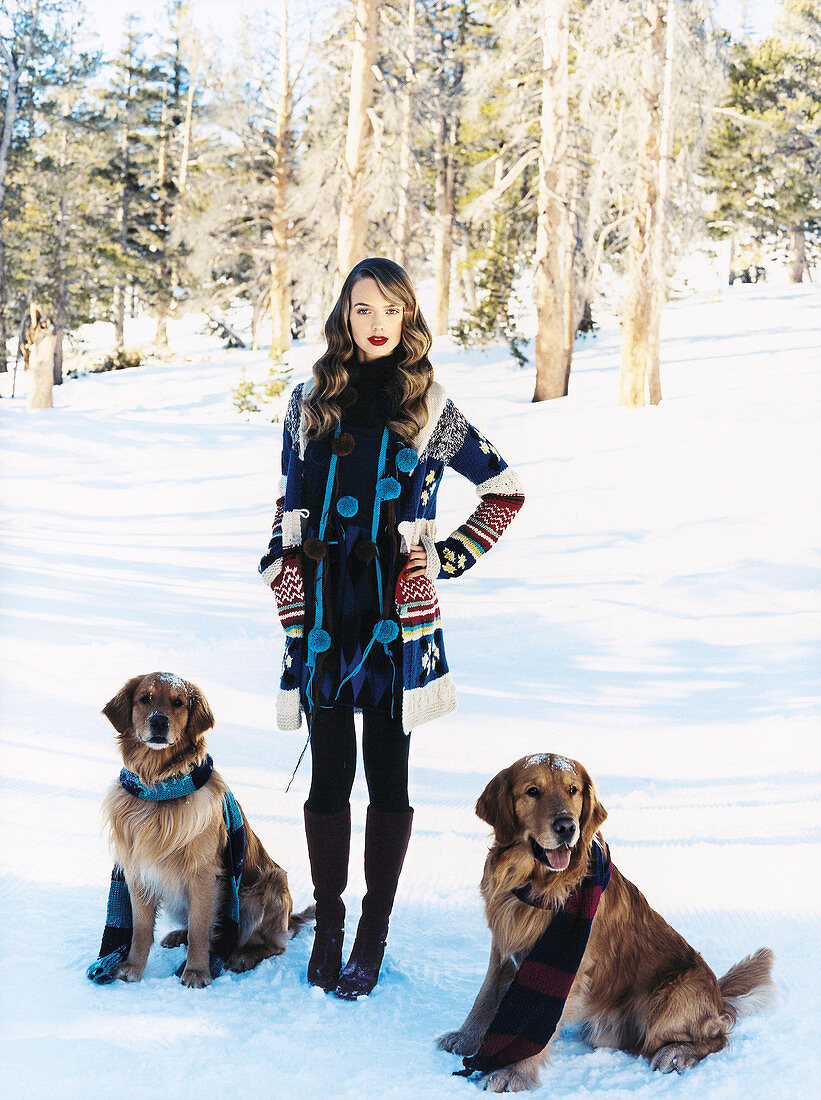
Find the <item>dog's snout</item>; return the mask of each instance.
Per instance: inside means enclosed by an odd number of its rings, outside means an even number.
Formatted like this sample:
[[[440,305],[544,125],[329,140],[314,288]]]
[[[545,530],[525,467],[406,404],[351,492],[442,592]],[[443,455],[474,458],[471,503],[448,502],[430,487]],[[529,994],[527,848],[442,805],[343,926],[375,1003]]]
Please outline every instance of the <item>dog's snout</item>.
[[[167,737],[169,729],[169,717],[159,714],[154,714],[150,716],[149,723],[150,734],[152,739],[165,740]]]
[[[560,815],[552,822],[552,830],[559,840],[566,842],[570,840],[574,835],[576,826],[573,818],[567,815]]]

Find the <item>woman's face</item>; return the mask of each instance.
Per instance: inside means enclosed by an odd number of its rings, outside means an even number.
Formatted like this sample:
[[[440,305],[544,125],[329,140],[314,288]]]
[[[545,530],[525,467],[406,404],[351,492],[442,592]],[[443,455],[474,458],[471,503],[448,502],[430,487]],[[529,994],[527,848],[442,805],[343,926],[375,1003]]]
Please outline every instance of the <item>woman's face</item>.
[[[386,300],[374,279],[366,276],[355,283],[352,290],[349,317],[350,328],[359,363],[380,359],[390,354],[399,344],[402,333],[403,309],[401,304]]]

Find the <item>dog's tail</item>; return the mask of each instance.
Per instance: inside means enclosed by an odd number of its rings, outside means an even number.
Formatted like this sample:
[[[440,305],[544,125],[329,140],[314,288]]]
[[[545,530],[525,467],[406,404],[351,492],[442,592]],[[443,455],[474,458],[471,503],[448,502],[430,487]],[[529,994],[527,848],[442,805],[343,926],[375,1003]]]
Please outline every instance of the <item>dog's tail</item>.
[[[776,987],[772,977],[773,953],[770,948],[761,948],[753,954],[743,959],[732,967],[718,982],[723,1001],[723,1011],[730,1019],[731,1026],[740,1015],[753,1015],[763,1011],[771,1005],[775,999]]]
[[[278,953],[284,952],[289,942],[307,925],[313,922],[315,918],[315,906],[311,905],[299,913],[292,912],[289,918],[288,926],[286,930],[274,933],[272,938],[278,949]]]
[[[298,913],[292,912],[289,921],[289,931],[292,937],[300,933],[303,927],[314,922],[316,909],[314,904],[310,906]]]

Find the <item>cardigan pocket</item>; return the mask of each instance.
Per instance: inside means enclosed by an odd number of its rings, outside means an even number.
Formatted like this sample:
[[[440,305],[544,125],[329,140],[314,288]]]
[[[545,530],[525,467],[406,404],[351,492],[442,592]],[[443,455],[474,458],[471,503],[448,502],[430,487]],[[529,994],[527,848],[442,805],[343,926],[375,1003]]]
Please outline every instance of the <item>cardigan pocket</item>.
[[[271,586],[276,599],[279,617],[286,635],[290,638],[302,638],[305,618],[305,595],[298,554],[292,553],[286,555],[282,563],[282,568],[277,579]]]
[[[412,577],[408,577],[403,570],[397,580],[395,594],[397,611],[402,629],[403,641],[410,641],[432,631],[441,625],[437,593],[432,580],[424,574]]]
[[[435,586],[428,576],[421,575],[410,578],[401,573],[397,581],[396,590],[396,606],[400,624],[403,647],[403,681],[406,689],[420,687],[429,680],[437,678],[447,671],[442,640],[440,611]]]

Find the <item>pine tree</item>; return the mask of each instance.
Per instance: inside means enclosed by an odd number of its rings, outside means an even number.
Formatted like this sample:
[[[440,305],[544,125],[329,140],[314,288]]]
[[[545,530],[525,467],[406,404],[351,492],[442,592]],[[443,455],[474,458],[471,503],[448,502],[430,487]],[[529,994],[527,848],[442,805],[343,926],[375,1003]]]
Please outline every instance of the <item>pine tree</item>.
[[[93,133],[99,119],[92,100],[90,82],[99,70],[100,56],[78,47],[84,36],[84,10],[79,0],[66,0],[53,27],[47,84],[41,85],[31,116],[34,124],[20,190],[21,199],[12,232],[15,236],[16,283],[20,295],[45,307],[53,320],[55,338],[54,383],[62,382],[63,344],[66,333],[89,318],[95,287],[87,257],[93,253],[99,228],[100,207],[96,185]]]
[[[115,226],[113,237],[104,242],[100,251],[101,267],[111,287],[111,308],[115,331],[115,349],[120,353],[124,346],[124,324],[128,289],[140,293],[150,303],[156,293],[158,274],[154,256],[161,256],[167,229],[158,199],[165,196],[157,188],[157,150],[162,148],[163,69],[147,59],[144,46],[146,35],[140,31],[138,17],[130,16],[125,22],[121,51],[112,61],[113,78],[100,94],[106,124],[101,132],[108,149],[104,177],[107,181],[109,223]]]
[[[7,371],[7,343],[9,332],[18,327],[22,306],[9,284],[10,266],[7,248],[8,225],[16,215],[19,196],[17,185],[24,175],[19,163],[27,157],[26,143],[33,132],[31,113],[48,67],[51,41],[49,25],[60,5],[46,0],[12,0],[0,13],[0,57],[3,79],[0,112],[0,372]]]
[[[245,23],[235,55],[227,66],[212,56],[208,63],[212,74],[208,108],[203,109],[210,136],[202,141],[198,154],[197,199],[182,231],[190,253],[188,266],[201,284],[198,296],[207,309],[222,310],[237,301],[249,302],[252,310],[252,339],[256,347],[259,327],[266,312],[271,317],[271,355],[277,361],[285,353],[298,320],[302,286],[312,289],[312,274],[305,269],[301,248],[295,247],[303,242],[301,197],[307,212],[316,198],[313,183],[308,194],[300,197],[295,158],[301,138],[293,115],[300,101],[297,85],[305,59],[298,56],[292,72],[290,42],[291,32],[299,42],[304,28],[299,19],[289,33],[288,6],[283,6],[279,21],[259,19]]]
[[[821,49],[819,45],[820,4],[815,0],[786,0],[783,6],[782,37],[772,36],[759,43],[736,42],[731,49],[727,95],[712,135],[708,164],[716,189],[716,205],[712,225],[718,235],[732,234],[733,250],[731,279],[748,264],[743,251],[752,242],[789,249],[791,279],[801,281],[807,269],[805,247],[815,248],[821,237]]]
[[[177,296],[185,293],[184,280],[185,250],[179,226],[185,217],[185,198],[190,157],[191,135],[196,104],[196,88],[191,71],[198,48],[188,0],[168,0],[169,34],[156,60],[160,102],[154,186],[151,195],[154,203],[153,278],[146,275],[143,287],[156,312],[155,346],[162,349],[168,346],[167,321]]]

